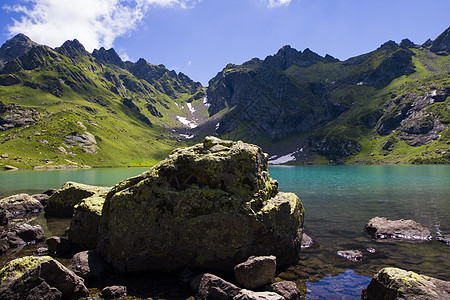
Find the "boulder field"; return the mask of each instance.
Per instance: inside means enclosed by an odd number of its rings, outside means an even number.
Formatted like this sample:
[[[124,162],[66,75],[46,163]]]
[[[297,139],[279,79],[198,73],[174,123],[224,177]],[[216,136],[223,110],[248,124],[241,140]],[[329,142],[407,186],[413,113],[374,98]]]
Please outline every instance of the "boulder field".
[[[280,265],[295,262],[298,258],[302,239],[304,211],[301,201],[295,194],[278,192],[278,182],[270,177],[267,169],[268,155],[262,152],[260,147],[240,142],[227,141],[212,137],[206,137],[204,142],[193,146],[174,150],[166,159],[142,174],[119,183],[110,190],[106,197],[102,211],[98,236],[97,250],[118,272],[133,272],[149,270],[174,270],[184,267],[233,271],[233,266],[253,255],[274,255],[279,258]]]

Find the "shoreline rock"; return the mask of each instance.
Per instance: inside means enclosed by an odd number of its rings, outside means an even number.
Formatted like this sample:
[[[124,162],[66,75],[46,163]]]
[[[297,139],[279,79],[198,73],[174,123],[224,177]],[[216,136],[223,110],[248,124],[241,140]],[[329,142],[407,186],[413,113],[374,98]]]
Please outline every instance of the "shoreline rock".
[[[278,183],[269,176],[267,168],[268,156],[258,146],[237,142],[222,140],[212,137],[206,137],[204,142],[193,146],[174,150],[169,157],[142,174],[121,182],[111,189],[107,196],[103,207],[97,249],[109,264],[120,272],[135,272],[149,270],[173,270],[186,267],[202,269],[231,270],[238,263],[253,255],[274,255],[278,257],[280,265],[296,262],[301,246],[304,210],[301,201],[295,194],[278,192]]]
[[[433,278],[410,271],[403,270],[398,268],[383,268],[375,275],[367,287],[362,292],[361,299],[365,300],[380,299],[415,299],[419,300],[440,299],[448,299],[450,295],[450,281],[446,281]]]

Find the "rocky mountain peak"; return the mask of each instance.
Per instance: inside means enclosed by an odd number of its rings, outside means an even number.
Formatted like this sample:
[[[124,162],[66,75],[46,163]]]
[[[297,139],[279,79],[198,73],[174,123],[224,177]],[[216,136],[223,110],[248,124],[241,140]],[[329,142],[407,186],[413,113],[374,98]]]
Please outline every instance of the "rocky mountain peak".
[[[400,47],[407,48],[413,48],[417,46],[410,40],[406,38],[407,39],[403,39],[400,44]]]
[[[307,48],[302,52],[295,49],[288,45],[284,45],[274,56],[268,56],[265,60],[266,65],[285,70],[294,65],[302,67],[307,67],[317,62],[325,60],[324,58]]]
[[[438,36],[434,42],[433,41],[430,50],[435,53],[450,55],[450,27],[448,27],[442,34]]]
[[[0,49],[0,69],[5,64],[10,61],[11,61],[29,51],[33,46],[38,44],[33,42],[30,38],[23,34],[18,34],[3,44]]]
[[[61,47],[55,49],[57,52],[68,57],[73,58],[74,58],[80,55],[87,55],[89,54],[85,49],[83,45],[76,39],[72,40],[69,40],[64,43]]]
[[[94,50],[92,54],[95,58],[104,63],[107,63],[116,65],[123,68],[125,65],[121,58],[120,57],[112,47],[108,50],[107,50],[103,47],[102,46],[99,50],[95,49]]]
[[[396,50],[398,48],[398,44],[395,42],[391,40],[387,42],[385,42],[385,43],[381,45],[379,49],[392,50]]]

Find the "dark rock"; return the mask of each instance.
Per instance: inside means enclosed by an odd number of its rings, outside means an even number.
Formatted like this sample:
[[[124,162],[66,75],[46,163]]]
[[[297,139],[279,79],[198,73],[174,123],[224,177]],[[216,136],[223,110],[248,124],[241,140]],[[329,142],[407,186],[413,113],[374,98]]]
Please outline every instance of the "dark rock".
[[[259,147],[245,143],[228,141],[207,137],[202,144],[174,150],[168,158],[142,174],[119,183],[109,192],[103,207],[97,249],[113,267],[122,272],[140,271],[154,269],[172,270],[183,267],[196,268],[212,268],[230,270],[235,265],[253,255],[275,255],[281,258],[280,265],[297,261],[301,243],[304,210],[298,197],[291,193],[279,193],[276,181],[270,178],[267,169],[268,156]]]
[[[125,66],[124,63],[120,57],[112,47],[108,50],[107,50],[103,47],[102,46],[99,50],[95,49],[94,50],[92,54],[96,59],[103,63],[107,63],[116,65],[123,68]]]
[[[297,286],[294,282],[290,281],[282,281],[280,282],[272,283],[268,288],[268,290],[276,293],[282,296],[287,300],[296,300],[301,299],[301,293]]]
[[[110,188],[87,185],[73,182],[66,182],[62,187],[62,188],[58,190],[48,199],[48,203],[45,209],[46,214],[50,216],[67,217],[72,217],[73,213],[73,209],[75,205],[79,203],[85,198],[90,197],[96,194],[106,194]]]
[[[358,261],[362,261],[364,258],[364,256],[362,252],[358,250],[339,250],[341,251],[337,251],[337,255],[347,259],[355,262]]]
[[[442,34],[437,37],[435,41],[432,42],[430,49],[431,51],[439,54],[442,52],[446,54],[450,54],[450,28],[449,26]]]
[[[31,196],[33,198],[37,200],[45,207],[47,204],[47,202],[50,196],[45,194],[35,194]]]
[[[103,261],[100,255],[94,250],[88,250],[90,251],[85,251],[75,254],[71,260],[68,268],[76,274],[81,277],[87,280],[100,278],[104,275],[105,271]]]
[[[66,41],[61,47],[57,48],[54,50],[61,54],[71,58],[75,58],[79,56],[85,56],[89,54],[85,49],[83,45],[76,39],[75,39],[71,41],[70,40]]]
[[[366,289],[362,291],[361,299],[367,300],[384,299],[413,299],[417,300],[442,299],[448,299],[450,295],[450,282],[437,279],[409,271],[396,268],[383,268],[373,278]]]
[[[10,299],[65,299],[73,300],[88,296],[89,292],[85,286],[82,279],[66,268],[58,262],[47,256],[37,257],[27,256],[9,262],[0,272],[1,283],[0,284],[0,298],[5,300]],[[38,295],[43,298],[37,298]]]
[[[418,240],[418,241],[431,240],[432,239],[430,230],[424,226],[412,220],[389,220],[383,217],[376,217],[369,220],[364,229],[367,233],[375,239],[395,239]]]
[[[0,62],[6,63],[11,61],[19,57],[23,54],[27,52],[32,48],[35,43],[31,41],[28,37],[23,34],[18,34],[4,43],[0,49]]]
[[[234,273],[237,283],[241,286],[248,289],[257,289],[266,285],[272,283],[275,277],[276,267],[276,257],[272,256],[250,257],[247,261],[237,265],[234,268]]]
[[[46,242],[48,249],[48,251],[51,256],[60,257],[66,257],[72,253],[74,252],[74,248],[72,244],[68,239],[55,236],[54,236],[47,239]]]
[[[10,229],[10,232],[14,233],[27,244],[45,240],[45,235],[40,225],[36,225],[34,226],[27,224],[20,224],[15,226]]]
[[[449,245],[450,245],[450,238],[448,237],[438,236],[440,237],[435,237],[435,240],[442,243]]]
[[[5,208],[0,206],[0,226],[5,226],[7,225],[9,221],[8,216],[8,212]]]
[[[127,290],[126,286],[110,286],[103,288],[100,295],[102,298],[109,299],[116,299],[118,298],[127,296]]]
[[[150,104],[148,104],[147,107],[148,111],[154,116],[160,118],[164,117],[163,116],[157,109],[154,105]]]
[[[21,83],[22,81],[15,75],[8,74],[6,75],[0,75],[0,85],[5,86],[9,86]]]
[[[2,207],[9,213],[11,217],[15,217],[19,215],[37,213],[42,212],[44,209],[43,205],[37,200],[33,198],[27,194],[18,194],[14,195],[0,199],[0,207]]]
[[[211,300],[215,299],[219,300],[234,299],[235,296],[238,295],[241,289],[233,284],[222,279],[214,275],[206,273],[207,274],[202,274],[196,277],[192,280],[191,285],[192,290],[196,293],[196,299],[207,300],[211,299]]]
[[[98,236],[98,230],[102,213],[102,210],[106,195],[100,196],[95,195],[84,199],[79,203],[74,206],[74,211],[68,233],[69,240],[74,243],[80,246],[80,249],[87,250],[96,248]]]

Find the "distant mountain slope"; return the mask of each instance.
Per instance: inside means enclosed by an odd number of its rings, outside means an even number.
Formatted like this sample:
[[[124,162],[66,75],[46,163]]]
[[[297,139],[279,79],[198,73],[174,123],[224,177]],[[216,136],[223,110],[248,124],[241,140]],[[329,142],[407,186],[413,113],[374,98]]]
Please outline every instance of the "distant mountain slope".
[[[418,45],[406,39],[399,44],[389,41],[374,51],[341,62],[329,55],[323,57],[308,49],[302,52],[287,46],[263,60],[255,58],[241,65],[229,64],[211,80],[207,89],[184,74],[168,70],[162,65],[154,65],[141,58],[136,62],[123,61],[114,50],[101,48],[90,53],[76,39],[54,49],[35,43],[21,33],[8,41],[0,48],[0,168],[28,167],[43,168],[59,168],[91,166],[149,165],[165,157],[172,149],[212,135],[259,144],[270,156],[273,163],[289,162],[299,164],[324,163],[374,164],[395,163],[450,163],[450,110],[450,27],[433,41]]]
[[[210,115],[225,112],[214,133],[224,138],[239,139],[258,144],[273,155],[273,159],[283,157],[280,161],[295,160],[300,163],[449,163],[450,154],[449,143],[450,60],[449,51],[450,47],[449,28],[435,40],[419,46],[406,39],[399,44],[389,41],[373,52],[341,62],[328,55],[323,58],[308,49],[302,52],[287,46],[280,49],[278,53],[263,60],[254,59],[241,65],[228,65],[209,82],[207,93]]]
[[[203,102],[204,88],[183,74],[168,70],[162,65],[153,65],[142,59],[135,63],[122,61],[113,49],[107,50],[102,48],[89,54],[77,40],[67,42],[55,49],[35,43],[20,33],[0,47],[1,72],[0,77],[0,155],[4,154],[0,164],[18,167],[77,167],[85,165],[103,166],[118,165],[136,165],[153,163],[165,157],[171,149],[184,143],[186,132],[190,127],[184,123],[207,118],[206,107]]]

